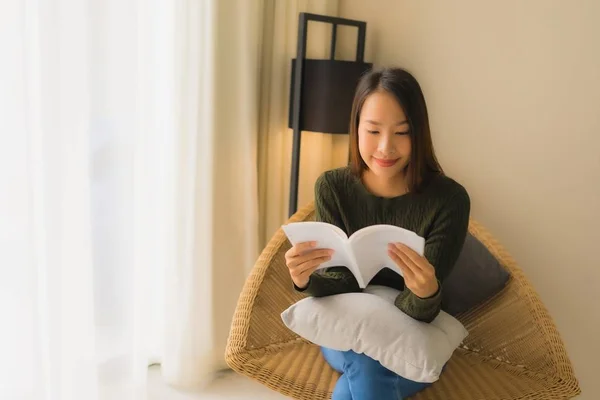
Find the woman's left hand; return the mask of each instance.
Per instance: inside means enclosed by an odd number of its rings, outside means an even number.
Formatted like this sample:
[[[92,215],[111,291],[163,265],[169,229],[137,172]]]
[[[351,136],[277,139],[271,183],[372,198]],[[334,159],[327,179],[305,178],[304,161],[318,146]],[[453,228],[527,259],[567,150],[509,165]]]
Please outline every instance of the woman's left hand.
[[[425,257],[421,256],[409,247],[401,243],[388,244],[388,254],[392,260],[396,263],[401,270],[404,276],[405,286],[413,292],[417,296],[421,298],[427,298],[432,296],[437,293],[439,286],[438,281],[436,277],[434,268]]]

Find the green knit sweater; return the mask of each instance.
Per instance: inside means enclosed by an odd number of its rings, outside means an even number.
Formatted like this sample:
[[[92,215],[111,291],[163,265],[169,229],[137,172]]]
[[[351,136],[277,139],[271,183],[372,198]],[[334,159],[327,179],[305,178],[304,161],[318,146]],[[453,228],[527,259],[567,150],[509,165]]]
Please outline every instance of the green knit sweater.
[[[418,320],[430,322],[437,316],[441,308],[441,297],[442,284],[452,269],[460,253],[467,233],[470,209],[470,201],[467,191],[459,183],[444,175],[435,176],[420,193],[411,192],[397,197],[389,198],[380,197],[370,193],[359,178],[352,174],[350,168],[346,167],[326,172],[319,177],[315,186],[315,198],[316,220],[333,224],[345,231],[348,236],[365,227],[377,224],[391,224],[410,230],[425,238],[425,256],[435,269],[440,288],[436,294],[428,298],[420,298],[405,287],[403,277],[386,268],[380,271],[368,284],[389,286],[401,291],[395,301],[395,305],[408,315]],[[342,266],[318,270],[312,274],[307,287],[303,289],[294,288],[299,291],[315,297],[361,291],[356,280],[346,267]]]

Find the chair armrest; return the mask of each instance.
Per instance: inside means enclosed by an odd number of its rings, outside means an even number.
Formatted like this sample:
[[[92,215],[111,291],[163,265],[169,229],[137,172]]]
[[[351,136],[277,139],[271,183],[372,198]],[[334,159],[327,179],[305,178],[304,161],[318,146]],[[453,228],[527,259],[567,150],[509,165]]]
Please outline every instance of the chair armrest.
[[[285,253],[291,246],[283,230],[279,228],[260,255],[244,285],[234,314],[226,349],[226,361],[233,369],[241,360],[242,353],[252,352],[274,346],[278,347],[297,344],[301,339],[284,325],[280,317],[281,313],[291,305],[306,296],[295,291],[285,261]],[[311,202],[293,215],[287,222],[295,222],[309,220],[314,217],[314,203]]]
[[[458,317],[470,333],[464,342],[462,347],[490,359],[526,369],[532,373],[562,382],[563,386],[578,390],[578,384],[563,342],[551,316],[521,269],[501,244],[478,222],[470,220],[469,231],[488,248],[488,249],[510,273],[511,277],[505,288],[494,297]]]

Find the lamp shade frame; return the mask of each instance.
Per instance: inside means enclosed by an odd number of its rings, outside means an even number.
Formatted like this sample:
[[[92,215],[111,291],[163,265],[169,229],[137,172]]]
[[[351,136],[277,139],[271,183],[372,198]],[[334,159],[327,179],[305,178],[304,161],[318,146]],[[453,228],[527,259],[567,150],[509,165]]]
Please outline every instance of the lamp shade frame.
[[[352,104],[356,87],[362,75],[372,68],[372,64],[349,61],[323,59],[304,59],[304,71],[300,109],[300,131],[307,131],[334,134],[348,134]],[[295,89],[293,84],[295,76],[295,58],[292,62],[290,93],[290,101],[288,127],[293,128],[294,101]]]

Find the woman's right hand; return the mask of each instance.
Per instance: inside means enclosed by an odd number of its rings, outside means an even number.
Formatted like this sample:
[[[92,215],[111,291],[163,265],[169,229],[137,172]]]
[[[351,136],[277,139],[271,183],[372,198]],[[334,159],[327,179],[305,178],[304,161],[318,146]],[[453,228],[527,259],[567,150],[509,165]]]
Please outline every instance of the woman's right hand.
[[[285,256],[286,264],[289,270],[292,279],[294,283],[298,288],[303,289],[308,285],[310,276],[322,263],[330,260],[334,250],[326,249],[314,249],[316,242],[303,242],[295,245],[286,252]]]

